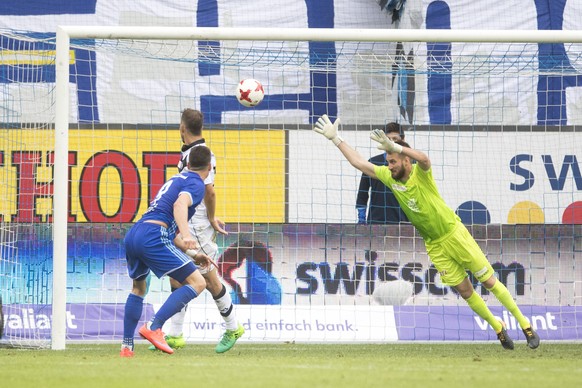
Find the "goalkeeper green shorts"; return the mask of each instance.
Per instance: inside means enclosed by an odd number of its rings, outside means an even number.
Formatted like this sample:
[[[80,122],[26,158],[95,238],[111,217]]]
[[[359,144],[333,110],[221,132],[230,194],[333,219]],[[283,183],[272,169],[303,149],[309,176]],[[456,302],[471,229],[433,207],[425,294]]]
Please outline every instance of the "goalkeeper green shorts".
[[[440,275],[442,283],[451,286],[455,286],[461,283],[467,276],[466,270],[468,270],[481,282],[487,280],[494,274],[494,270],[481,249],[464,225],[459,221],[454,229],[447,235],[439,239],[426,244],[427,252],[433,264],[434,264]]]

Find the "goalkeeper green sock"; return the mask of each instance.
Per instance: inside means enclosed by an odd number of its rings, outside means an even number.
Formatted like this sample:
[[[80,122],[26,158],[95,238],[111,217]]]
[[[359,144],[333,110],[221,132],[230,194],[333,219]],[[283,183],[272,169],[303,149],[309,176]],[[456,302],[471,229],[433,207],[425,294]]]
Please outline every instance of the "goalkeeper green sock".
[[[491,289],[487,289],[492,292],[499,301],[516,319],[519,323],[520,327],[523,329],[530,327],[530,323],[527,319],[522,313],[508,290],[504,284],[498,280],[497,280]]]
[[[488,322],[497,334],[500,330],[501,332],[502,325],[499,320],[495,317],[487,306],[484,300],[474,290],[473,293],[466,301],[473,311],[483,319]]]

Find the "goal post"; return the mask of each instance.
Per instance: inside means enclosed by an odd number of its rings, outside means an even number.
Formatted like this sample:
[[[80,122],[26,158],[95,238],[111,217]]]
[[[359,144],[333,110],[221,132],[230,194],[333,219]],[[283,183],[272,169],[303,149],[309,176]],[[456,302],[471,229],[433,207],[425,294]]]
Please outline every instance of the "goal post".
[[[67,229],[69,170],[68,166],[69,136],[69,107],[70,103],[69,86],[69,59],[70,37],[67,32],[57,27],[56,38],[56,55],[55,114],[55,154],[53,206],[54,210],[53,217],[54,226],[53,247],[53,296],[52,337],[51,346],[53,350],[64,350],[66,345],[66,309],[67,267],[68,253],[67,244],[68,234]]]
[[[580,31],[574,30],[490,30],[484,29],[464,30],[399,29],[364,29],[320,28],[267,28],[193,27],[111,26],[60,26],[56,29],[66,34],[63,39],[71,38],[92,39],[148,39],[163,40],[168,39],[181,40],[252,41],[296,41],[365,42],[480,42],[505,43],[581,43]]]
[[[221,275],[235,301],[239,320],[249,326],[244,341],[369,342],[403,340],[493,340],[486,323],[479,321],[452,290],[442,285],[420,238],[409,224],[359,226],[354,205],[361,175],[341,158],[340,152],[310,130],[321,113],[342,118],[342,136],[366,158],[377,153],[367,134],[393,120],[404,125],[407,141],[431,156],[435,178],[443,196],[472,232],[508,289],[541,331],[543,338],[581,340],[576,322],[582,316],[582,285],[580,252],[582,184],[576,150],[582,148],[578,127],[582,118],[571,109],[567,121],[555,98],[569,93],[572,109],[581,105],[582,59],[575,49],[565,52],[561,67],[547,64],[558,59],[557,55],[541,60],[540,44],[582,45],[582,31],[219,28],[58,26],[54,43],[54,90],[48,98],[54,125],[54,148],[39,151],[53,172],[52,221],[51,348],[64,350],[68,339],[95,341],[119,339],[123,304],[129,290],[122,247],[124,231],[142,214],[155,191],[172,173],[181,146],[177,126],[183,108],[197,108],[205,113],[205,138],[218,158],[218,216],[229,224],[230,236],[219,236]],[[185,332],[189,341],[214,341],[220,333],[221,320],[211,299],[203,295],[189,307]],[[265,88],[265,99],[257,108],[241,108],[234,98],[234,85],[243,78],[257,78]],[[19,237],[9,229],[13,207],[3,210],[2,238],[3,258]],[[166,280],[154,280],[146,302],[155,308],[170,294]],[[484,289],[476,287],[494,311],[516,333],[515,322]],[[571,81],[570,90],[551,90],[555,77]],[[0,165],[4,172],[12,168],[4,148]],[[5,315],[7,329],[18,318]],[[14,180],[12,172],[3,175],[8,183]],[[564,318],[558,326],[555,316]]]

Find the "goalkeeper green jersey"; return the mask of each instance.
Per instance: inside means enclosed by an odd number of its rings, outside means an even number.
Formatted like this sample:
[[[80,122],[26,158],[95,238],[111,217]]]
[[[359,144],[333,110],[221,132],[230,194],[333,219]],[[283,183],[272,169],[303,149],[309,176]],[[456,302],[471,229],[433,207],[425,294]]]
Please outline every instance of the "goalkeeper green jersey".
[[[438,239],[448,234],[460,220],[451,208],[447,206],[443,199],[439,193],[432,174],[432,168],[427,171],[423,171],[417,164],[413,164],[412,169],[408,180],[405,184],[392,178],[389,168],[385,166],[375,166],[374,170],[377,178],[385,184],[392,191],[409,220],[415,227],[426,242],[430,242]]]

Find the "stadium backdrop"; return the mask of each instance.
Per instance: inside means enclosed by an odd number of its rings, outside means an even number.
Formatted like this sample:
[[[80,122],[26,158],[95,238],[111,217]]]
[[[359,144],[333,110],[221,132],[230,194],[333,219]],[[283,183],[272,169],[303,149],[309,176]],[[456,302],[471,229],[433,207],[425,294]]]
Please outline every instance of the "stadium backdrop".
[[[523,223],[524,219],[532,223],[569,224],[582,222],[579,211],[582,187],[575,133],[560,134],[560,140],[552,133],[499,133],[482,138],[473,135],[460,138],[460,143],[442,144],[443,152],[432,156],[434,165],[441,166],[435,172],[447,185],[441,188],[448,203],[456,210],[480,208],[482,218],[472,221],[485,224]],[[236,160],[252,161],[256,174],[242,184],[238,192],[229,192],[228,184],[222,189],[220,206],[228,221],[235,223],[258,223],[273,224],[282,241],[268,240],[274,264],[270,274],[256,274],[277,279],[291,279],[289,283],[272,281],[256,304],[323,303],[323,294],[334,295],[338,299],[360,299],[364,305],[369,298],[370,286],[349,274],[345,277],[338,259],[327,269],[319,267],[324,260],[317,254],[330,242],[321,242],[310,252],[302,251],[301,240],[292,245],[298,257],[290,257],[286,250],[299,228],[310,235],[310,245],[327,233],[318,222],[323,216],[315,208],[309,213],[294,213],[294,197],[285,207],[285,173],[301,173],[297,154],[320,152],[321,143],[307,131],[291,132],[286,140],[283,130],[272,130],[263,132],[243,131],[244,145],[216,151],[221,169],[217,186],[231,179],[240,166],[233,166]],[[112,231],[107,222],[129,223],[142,213],[155,190],[174,170],[177,154],[167,152],[167,143],[173,143],[179,149],[176,132],[148,132],[152,139],[141,139],[128,148],[109,140],[97,153],[81,148],[71,153],[71,179],[81,184],[71,186],[70,222],[75,223],[79,237],[83,237],[83,225],[87,220],[104,224],[90,232],[90,237],[72,247],[79,260],[68,264],[74,269],[70,272],[72,312],[69,328],[74,338],[76,328],[83,327],[87,334],[91,325],[74,322],[76,301],[105,302],[94,308],[105,314],[120,314],[113,296],[75,294],[76,284],[90,285],[103,279],[93,277],[92,258],[101,255],[109,260],[93,262],[116,282],[125,274],[120,247],[123,230]],[[228,25],[228,14],[259,15],[260,1],[244,5],[218,1],[199,0],[195,10],[187,14],[164,1],[146,10],[131,2],[122,5],[112,0],[49,3],[38,0],[25,3],[7,0],[0,7],[0,27],[51,33],[58,24],[91,24],[114,25],[157,24],[167,18],[181,25],[216,26]],[[512,1],[485,8],[468,20],[461,10],[467,1],[451,0],[413,5],[401,24],[403,28],[430,28],[551,29],[581,29],[576,2],[536,0],[524,8],[522,2]],[[288,27],[358,27],[361,21],[353,17],[356,8],[367,27],[394,28],[373,1],[314,1],[285,2],[280,13],[290,15]],[[540,90],[528,90],[530,109],[515,113],[514,122],[519,125],[579,125],[582,121],[582,89],[577,86],[582,76],[574,74],[561,80],[560,93],[559,103],[548,103],[549,109],[538,109]],[[0,170],[13,176],[21,193],[35,185],[50,187],[50,152],[36,149],[17,155],[8,146],[0,151]],[[79,84],[77,98],[81,107],[75,114],[80,122],[131,122],[139,126],[143,112],[117,112],[114,99]],[[356,307],[347,318],[338,316],[337,322],[319,330],[318,322],[301,320],[279,323],[280,332],[287,326],[297,339],[306,331],[308,338],[332,337],[337,330],[357,332]],[[546,338],[580,338],[564,328],[575,326],[572,322],[581,320],[580,312],[559,310],[566,320],[555,320],[556,307],[532,306],[527,313],[542,320]],[[34,203],[35,212],[26,211],[25,202],[2,201],[0,216],[7,222],[40,222],[50,215],[50,201],[40,195],[21,199]],[[345,247],[352,252],[351,259],[341,261],[351,268],[358,263],[366,263],[375,243],[368,231]],[[18,330],[29,324],[50,326],[39,311],[7,311],[8,330]],[[451,115],[426,108],[413,112],[419,124],[474,124],[453,122]],[[498,176],[499,188],[462,187],[463,178],[475,171]],[[222,124],[223,116],[207,112],[208,143],[223,144],[230,133],[213,130],[213,125]],[[420,294],[439,294],[426,285],[431,273],[430,263],[424,257],[411,275],[419,278]],[[99,186],[83,184],[83,173],[119,182],[109,188],[107,198],[98,198]],[[378,339],[423,339],[422,330],[411,333],[394,326],[379,334]],[[261,194],[264,180],[280,179],[277,192],[268,193],[281,201],[267,201]],[[433,322],[427,323],[426,338],[430,338],[430,330],[442,330],[444,339],[464,339]],[[317,180],[317,164],[307,171],[311,179],[298,179],[306,192],[312,189]],[[92,85],[98,69],[73,67],[82,73],[77,79]],[[529,258],[514,253],[516,266],[507,270],[518,272],[520,266],[530,268]],[[487,150],[501,143],[508,144],[499,158],[488,158]],[[266,145],[272,159],[281,163],[262,163],[255,157]],[[338,275],[330,282],[322,275],[309,275],[305,269],[314,267],[319,274],[329,270]],[[421,150],[429,139],[420,131],[410,139]],[[139,192],[140,201],[126,201],[118,194],[127,190]],[[253,19],[233,24],[270,26],[267,18]],[[342,189],[355,190],[356,177],[352,176],[342,183]],[[393,308],[398,321],[406,319],[406,306]],[[393,107],[373,115],[382,120],[393,117]],[[344,94],[331,101],[336,113],[342,109]],[[384,268],[384,272],[377,270],[371,281],[395,274]],[[250,312],[242,308],[241,313],[256,329],[261,320],[251,321]],[[200,76],[211,76],[221,69],[200,68]],[[1,187],[2,198],[14,198],[17,192]],[[531,144],[546,144],[549,151],[532,152]],[[352,117],[348,114],[344,121],[367,122],[371,117]],[[353,133],[353,142],[367,144],[364,134]],[[467,313],[466,323],[478,327],[483,324]],[[530,291],[543,297],[546,291],[540,283]],[[24,251],[21,258],[42,264],[44,257],[28,257]],[[338,154],[329,153],[329,163],[342,163]],[[562,246],[551,260],[559,260],[559,254],[573,254]],[[518,285],[514,283],[512,290],[517,299],[523,296]],[[370,145],[361,147],[362,153],[371,155],[375,150]],[[338,68],[338,80],[353,88]],[[223,249],[240,242],[226,239],[222,243]],[[103,132],[111,139],[115,138],[115,127]],[[32,161],[36,171],[18,168]],[[344,203],[342,215],[353,208],[353,203]],[[559,45],[548,45],[541,49],[561,51]],[[42,240],[42,233],[33,230],[30,237]],[[262,267],[250,265],[246,272],[261,271]],[[138,103],[143,97],[136,91],[130,94]],[[448,151],[454,152],[455,161],[445,160]],[[303,93],[310,94],[319,85],[310,85]],[[408,251],[395,259],[404,263]],[[254,203],[242,202],[240,198],[255,198]],[[449,184],[445,176],[460,177]],[[491,336],[483,326],[483,340]],[[112,328],[111,336],[119,335],[119,328]],[[317,18],[326,13],[333,12],[333,17]],[[430,12],[439,12],[439,18],[431,18]],[[451,313],[458,314],[459,308],[451,306]],[[531,209],[527,216],[520,211],[524,208]],[[99,104],[82,104],[95,99]],[[374,233],[386,233],[380,226]],[[341,231],[350,226],[336,225]],[[147,96],[156,103],[157,96]],[[305,151],[306,142],[313,148]],[[79,131],[78,136],[90,135]],[[302,190],[288,188],[294,193]]]

